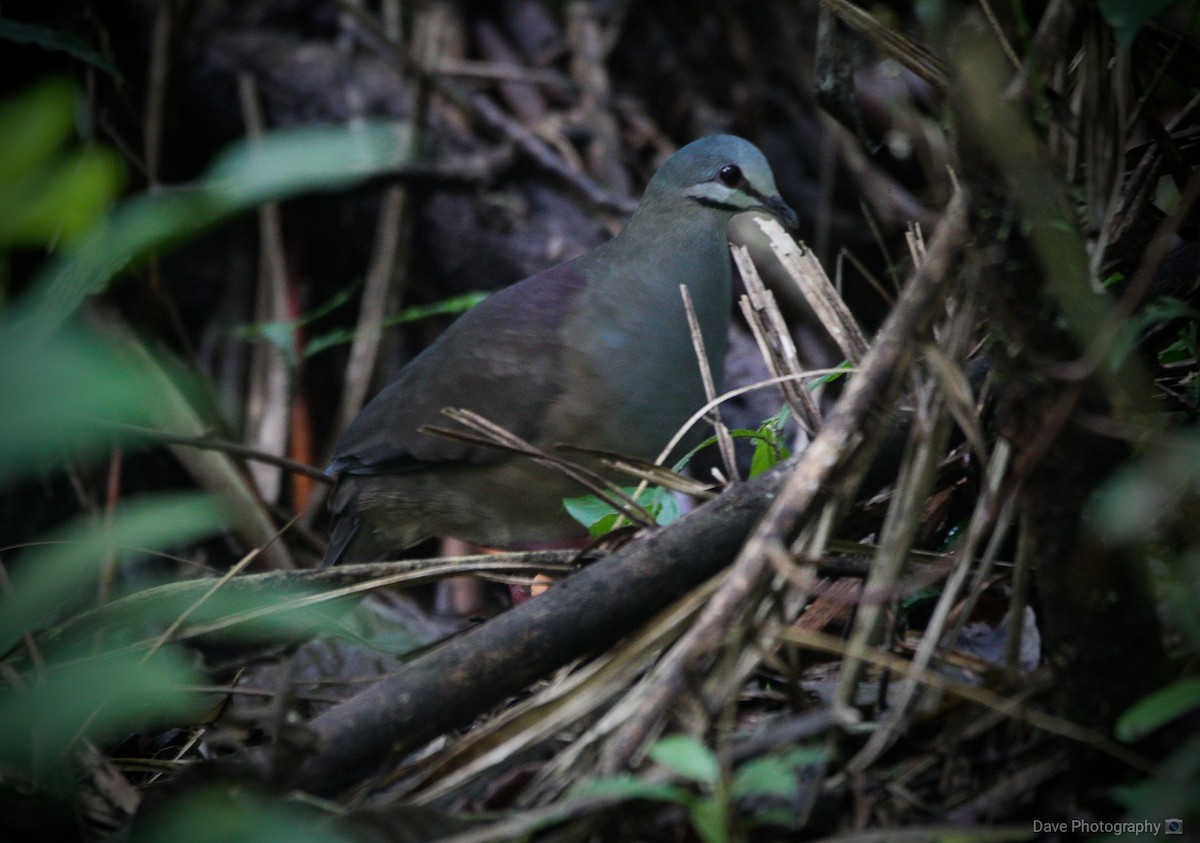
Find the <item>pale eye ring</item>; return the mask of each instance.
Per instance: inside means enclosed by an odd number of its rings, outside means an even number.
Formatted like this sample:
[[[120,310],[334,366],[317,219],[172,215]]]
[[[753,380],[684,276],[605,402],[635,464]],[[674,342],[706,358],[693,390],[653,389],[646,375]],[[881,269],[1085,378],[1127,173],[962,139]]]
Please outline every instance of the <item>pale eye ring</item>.
[[[726,185],[732,187],[739,185],[743,180],[743,175],[740,167],[734,164],[725,164],[719,171],[717,175],[719,180]]]

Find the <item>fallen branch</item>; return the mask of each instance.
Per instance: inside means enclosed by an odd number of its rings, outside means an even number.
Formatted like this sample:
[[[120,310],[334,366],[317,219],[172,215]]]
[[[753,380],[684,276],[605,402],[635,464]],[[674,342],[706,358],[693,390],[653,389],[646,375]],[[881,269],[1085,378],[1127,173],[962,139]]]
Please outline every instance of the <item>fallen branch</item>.
[[[445,731],[467,723],[571,660],[609,647],[672,602],[718,572],[734,558],[793,464],[789,462],[735,487],[676,522],[624,548],[560,582],[545,593],[450,640],[411,661],[403,669],[315,718],[310,725],[319,737],[321,749],[300,768],[296,785],[316,794],[336,794],[369,776],[389,757],[398,758]]]

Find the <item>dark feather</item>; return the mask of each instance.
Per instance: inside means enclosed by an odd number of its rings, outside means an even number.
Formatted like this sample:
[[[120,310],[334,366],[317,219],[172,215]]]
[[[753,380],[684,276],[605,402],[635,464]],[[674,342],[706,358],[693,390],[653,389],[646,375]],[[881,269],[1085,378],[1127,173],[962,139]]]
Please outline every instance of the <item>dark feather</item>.
[[[403,473],[421,469],[423,464],[456,461],[483,463],[499,458],[494,450],[418,431],[421,426],[454,427],[440,411],[448,406],[474,410],[526,440],[537,440],[542,410],[562,392],[565,349],[559,330],[585,282],[570,262],[538,274],[494,294],[458,319],[438,340],[404,368],[397,379],[377,395],[346,430],[335,449],[329,470],[354,474]]]

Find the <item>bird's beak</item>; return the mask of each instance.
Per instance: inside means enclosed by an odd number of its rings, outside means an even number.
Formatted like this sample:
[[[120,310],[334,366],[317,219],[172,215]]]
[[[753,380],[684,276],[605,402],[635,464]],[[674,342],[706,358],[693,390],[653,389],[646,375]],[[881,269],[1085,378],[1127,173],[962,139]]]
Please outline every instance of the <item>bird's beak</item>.
[[[787,230],[794,232],[799,230],[799,218],[795,211],[777,195],[773,195],[764,198],[764,208],[777,217]]]

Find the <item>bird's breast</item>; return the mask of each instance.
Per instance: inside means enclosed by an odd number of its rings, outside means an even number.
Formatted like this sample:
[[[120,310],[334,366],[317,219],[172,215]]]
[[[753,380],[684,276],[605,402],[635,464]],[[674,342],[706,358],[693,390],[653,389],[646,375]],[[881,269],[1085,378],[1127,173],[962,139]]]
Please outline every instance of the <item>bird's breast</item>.
[[[577,434],[584,433],[594,441],[570,443],[645,458],[654,458],[682,424],[705,403],[706,397],[679,284],[686,284],[690,289],[704,339],[707,359],[717,381],[721,377],[729,317],[728,279],[710,271],[696,273],[632,284],[623,289],[594,292],[582,299],[580,308],[564,328],[564,346],[570,349],[566,373],[571,382],[581,384],[581,390],[568,390],[553,413],[562,422],[554,427]]]

